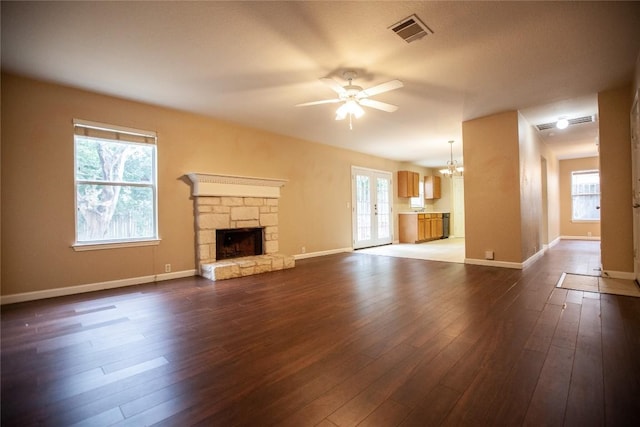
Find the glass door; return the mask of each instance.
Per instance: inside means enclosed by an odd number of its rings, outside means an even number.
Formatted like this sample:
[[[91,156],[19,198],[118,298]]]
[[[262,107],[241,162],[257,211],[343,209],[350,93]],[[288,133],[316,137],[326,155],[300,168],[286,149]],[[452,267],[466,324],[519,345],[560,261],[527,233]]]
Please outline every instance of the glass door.
[[[388,244],[392,243],[392,174],[388,172],[352,167],[352,200],[353,244],[354,249]]]

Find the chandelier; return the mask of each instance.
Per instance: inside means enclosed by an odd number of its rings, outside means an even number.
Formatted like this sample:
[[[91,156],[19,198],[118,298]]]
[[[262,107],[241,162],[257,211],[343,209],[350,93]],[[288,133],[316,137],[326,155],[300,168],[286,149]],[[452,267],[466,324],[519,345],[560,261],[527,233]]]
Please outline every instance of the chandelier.
[[[447,142],[450,144],[450,159],[447,163],[447,167],[445,169],[441,169],[439,172],[444,175],[448,177],[457,176],[462,176],[464,170],[463,166],[458,164],[457,160],[453,160],[453,156],[452,147],[454,142],[455,141],[451,140]]]

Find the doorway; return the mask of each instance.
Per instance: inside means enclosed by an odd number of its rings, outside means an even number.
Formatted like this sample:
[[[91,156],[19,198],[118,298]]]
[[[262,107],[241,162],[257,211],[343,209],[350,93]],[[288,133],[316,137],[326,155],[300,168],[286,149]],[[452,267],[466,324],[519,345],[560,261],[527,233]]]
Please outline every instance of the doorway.
[[[353,245],[354,249],[390,244],[393,238],[392,231],[392,173],[352,166],[352,207]]]

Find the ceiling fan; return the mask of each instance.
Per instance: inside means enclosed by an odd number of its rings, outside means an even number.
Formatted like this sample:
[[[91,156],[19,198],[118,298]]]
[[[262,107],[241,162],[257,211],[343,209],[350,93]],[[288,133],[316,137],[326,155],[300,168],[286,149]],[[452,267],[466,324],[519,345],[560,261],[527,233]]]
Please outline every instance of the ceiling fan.
[[[357,76],[356,71],[345,71],[342,76],[348,81],[347,85],[343,86],[333,79],[329,78],[322,78],[321,81],[338,94],[338,98],[309,102],[296,105],[298,107],[334,103],[343,103],[336,111],[336,120],[344,120],[348,115],[351,130],[352,128],[352,117],[359,118],[365,113],[362,106],[368,107],[387,112],[393,112],[397,110],[398,106],[371,99],[369,97],[382,93],[403,87],[403,83],[399,80],[392,80],[372,87],[365,90],[361,86],[353,85],[353,81]]]

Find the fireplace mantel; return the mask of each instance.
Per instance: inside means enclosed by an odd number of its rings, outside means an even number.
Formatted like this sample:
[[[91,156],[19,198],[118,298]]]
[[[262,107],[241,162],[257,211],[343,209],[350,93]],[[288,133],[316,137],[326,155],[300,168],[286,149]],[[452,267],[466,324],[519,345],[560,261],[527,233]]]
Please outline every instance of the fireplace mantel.
[[[214,174],[194,173],[186,174],[193,183],[192,190],[192,196],[215,196],[248,197],[280,198],[280,188],[288,181],[283,179],[265,178]]]

